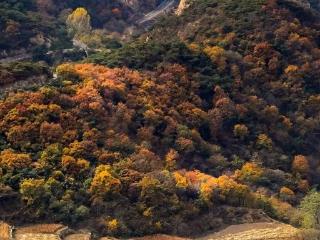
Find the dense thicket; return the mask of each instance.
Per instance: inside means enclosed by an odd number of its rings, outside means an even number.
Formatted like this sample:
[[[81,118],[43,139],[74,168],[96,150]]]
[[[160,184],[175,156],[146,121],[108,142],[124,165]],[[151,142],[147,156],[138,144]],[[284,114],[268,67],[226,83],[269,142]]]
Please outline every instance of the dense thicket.
[[[26,62],[11,62],[13,63],[0,64],[0,87],[6,86],[12,83],[26,80],[29,78],[36,78],[40,76],[44,76],[47,77],[51,76],[50,70],[49,69],[47,65],[42,63]]]
[[[198,79],[204,92],[218,85],[225,91],[235,104],[247,102],[251,98],[255,98],[262,103],[260,110],[268,106],[274,109],[279,114],[291,118],[299,118],[310,119],[311,115],[306,113],[305,104],[319,95],[319,80],[317,76],[317,67],[319,60],[319,25],[314,19],[318,15],[313,11],[313,17],[307,18],[302,13],[305,9],[291,9],[280,1],[281,5],[274,1],[239,1],[209,1],[196,2],[180,17],[173,16],[164,20],[142,39],[140,43],[129,44],[106,55],[99,54],[92,56],[91,61],[113,67],[124,65],[138,69],[149,69],[162,62],[177,62],[185,65],[194,76]],[[282,148],[284,152],[293,154],[299,151],[308,155],[317,151],[318,141],[316,136],[319,128],[315,126],[302,139],[296,131],[297,127],[290,131],[292,138],[288,141],[276,140],[276,145]],[[206,100],[205,105],[211,106],[210,92],[201,97]],[[255,120],[265,117],[257,114],[248,118],[254,126]],[[177,44],[172,43],[171,35],[180,37]],[[275,131],[278,139],[280,134],[274,127],[267,131]],[[261,126],[253,131],[261,131]],[[318,111],[314,108],[316,116]],[[229,143],[225,144],[230,148]]]

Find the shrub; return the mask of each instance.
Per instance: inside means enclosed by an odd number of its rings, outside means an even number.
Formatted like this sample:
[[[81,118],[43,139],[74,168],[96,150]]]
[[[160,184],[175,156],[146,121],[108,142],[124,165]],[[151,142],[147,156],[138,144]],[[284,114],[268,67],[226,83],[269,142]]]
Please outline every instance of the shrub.
[[[234,127],[234,128],[233,132],[235,136],[240,138],[242,139],[247,136],[249,132],[247,126],[243,124],[236,124]]]
[[[121,183],[120,181],[113,172],[110,166],[108,165],[101,165],[96,168],[94,177],[91,183],[90,190],[90,191],[94,196],[99,197],[107,197],[111,194],[119,192],[121,187]]]
[[[30,165],[32,162],[32,160],[29,154],[21,153],[16,153],[12,150],[10,149],[9,149],[2,151],[0,154],[0,164],[3,168],[12,170],[17,169],[21,169],[30,167]]]
[[[265,148],[271,150],[272,148],[273,143],[271,138],[269,138],[269,136],[265,134],[260,134],[259,136],[258,134],[257,142],[257,146],[261,148]]]
[[[307,194],[303,199],[301,202],[299,207],[301,215],[301,226],[305,228],[314,228],[319,229],[320,227],[319,221],[320,219],[320,214],[319,216],[320,210],[320,193],[314,190],[313,190]]]
[[[26,201],[27,205],[37,206],[42,202],[40,201],[45,201],[45,195],[46,191],[45,190],[45,180],[43,179],[26,179],[21,182],[20,187],[20,192],[22,196],[22,199]]]
[[[306,175],[310,170],[309,164],[307,158],[305,156],[301,155],[296,155],[298,156],[295,156],[292,164],[292,168],[293,172],[298,173],[302,175]]]
[[[256,164],[254,163],[247,163],[242,166],[241,170],[237,170],[235,174],[236,176],[239,180],[251,183],[256,183],[260,181],[263,176],[264,172],[263,169]]]
[[[279,194],[281,199],[284,201],[290,202],[294,200],[295,196],[295,194],[290,188],[286,187],[282,187],[280,190],[280,193]]]

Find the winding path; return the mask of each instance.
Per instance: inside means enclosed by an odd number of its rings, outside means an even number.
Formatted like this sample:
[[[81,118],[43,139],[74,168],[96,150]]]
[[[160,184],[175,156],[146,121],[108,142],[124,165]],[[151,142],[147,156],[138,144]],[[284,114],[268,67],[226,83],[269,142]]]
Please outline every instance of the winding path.
[[[178,5],[176,4],[180,1],[172,0],[165,0],[154,10],[146,14],[144,17],[137,21],[137,24],[141,25],[147,22],[151,21],[164,14],[168,12]]]
[[[9,63],[13,62],[20,61],[28,59],[31,59],[32,57],[32,55],[30,54],[21,54],[19,55],[18,55],[10,57],[0,59],[0,63]]]

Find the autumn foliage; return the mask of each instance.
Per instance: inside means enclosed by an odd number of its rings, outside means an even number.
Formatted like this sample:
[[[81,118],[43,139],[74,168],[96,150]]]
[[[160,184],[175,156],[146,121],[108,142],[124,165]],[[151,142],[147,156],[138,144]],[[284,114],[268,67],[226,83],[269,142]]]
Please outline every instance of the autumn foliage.
[[[319,146],[320,75],[319,26],[310,19],[306,22],[299,12],[275,1],[254,0],[250,1],[208,0],[191,6],[181,17],[172,16],[166,21],[178,20],[171,24],[158,24],[152,31],[117,49],[97,52],[81,63],[62,63],[55,68],[56,77],[43,86],[28,90],[11,92],[0,99],[0,184],[17,193],[21,216],[32,221],[47,219],[57,222],[72,223],[92,222],[99,233],[122,236],[150,234],[160,232],[190,235],[218,227],[213,219],[238,222],[248,209],[261,209],[274,218],[288,222],[295,219],[298,203],[319,180],[320,163],[317,154]],[[78,9],[70,15],[68,22],[73,30],[91,32],[90,19],[85,9]],[[8,22],[6,28],[8,33],[18,32],[19,24]],[[113,7],[108,10],[115,17],[120,18],[123,13],[120,9]],[[13,82],[7,68],[0,73],[7,78],[1,84]],[[44,15],[49,10],[45,1],[37,1]],[[194,219],[209,222],[194,229],[187,226],[196,226]],[[179,38],[173,43],[166,43],[173,35]]]

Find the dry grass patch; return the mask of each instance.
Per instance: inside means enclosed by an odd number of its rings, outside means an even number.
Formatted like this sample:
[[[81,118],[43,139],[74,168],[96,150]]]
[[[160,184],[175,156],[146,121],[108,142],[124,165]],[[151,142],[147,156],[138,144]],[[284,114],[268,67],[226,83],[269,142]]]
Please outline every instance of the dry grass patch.
[[[60,237],[54,234],[41,234],[27,233],[25,234],[20,234],[16,236],[15,236],[14,240],[61,240]]]
[[[75,234],[69,235],[64,238],[64,240],[91,240],[91,234],[87,234],[84,233],[80,234]]]
[[[219,232],[199,239],[200,240],[310,240],[308,239],[304,239],[301,234],[301,230],[300,230],[289,225],[284,224],[274,222],[276,223],[260,223],[246,224],[234,225],[227,228]]]
[[[301,235],[303,239],[304,240],[320,240],[320,232],[319,230],[315,230],[312,229],[308,230],[303,230],[301,231]]]
[[[60,224],[38,224],[36,225],[35,225],[24,227],[17,228],[15,231],[15,234],[35,233],[52,234],[58,233],[56,232],[64,227],[64,225]]]
[[[7,224],[3,222],[0,222],[0,239],[3,240],[8,240],[10,239],[10,235],[11,229],[10,225]]]
[[[183,238],[171,236],[166,235],[162,235],[158,234],[158,235],[147,236],[139,238],[135,238],[131,240],[190,240],[187,238]]]

